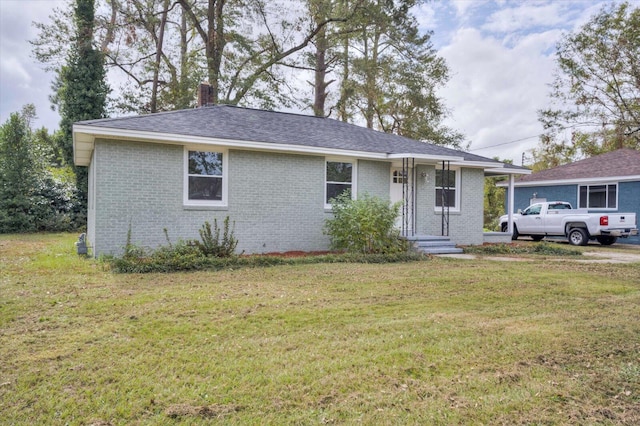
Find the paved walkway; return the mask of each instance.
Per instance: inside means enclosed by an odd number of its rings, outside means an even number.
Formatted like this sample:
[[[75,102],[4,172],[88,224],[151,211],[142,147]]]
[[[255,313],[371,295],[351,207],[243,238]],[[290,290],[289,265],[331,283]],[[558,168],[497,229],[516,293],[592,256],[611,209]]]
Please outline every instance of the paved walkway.
[[[581,263],[633,263],[640,262],[640,250],[628,251],[623,252],[616,250],[611,250],[607,251],[604,250],[600,251],[587,251],[583,252],[583,256],[579,258],[572,258],[569,260]],[[441,257],[445,257],[459,259],[475,259],[479,258],[496,261],[524,262],[535,261],[535,258],[527,257],[519,257],[515,255],[511,257],[503,256],[464,254],[445,254],[436,256]],[[558,260],[566,261],[566,257]]]

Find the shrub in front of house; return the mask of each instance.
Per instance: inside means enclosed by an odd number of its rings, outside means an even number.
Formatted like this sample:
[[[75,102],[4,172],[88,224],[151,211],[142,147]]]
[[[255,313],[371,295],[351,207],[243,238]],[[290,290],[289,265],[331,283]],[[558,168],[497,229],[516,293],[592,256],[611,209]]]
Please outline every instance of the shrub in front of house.
[[[360,263],[373,264],[407,262],[424,260],[430,258],[426,255],[412,252],[382,254],[335,253],[331,254],[294,257],[288,257],[273,255],[236,256],[223,258],[217,257],[206,257],[197,252],[190,252],[189,249],[179,254],[184,247],[192,248],[191,246],[181,245],[174,245],[172,249],[165,247],[138,259],[119,257],[108,257],[104,258],[114,272],[121,273],[149,273],[206,270],[215,270],[267,267],[282,265],[308,265],[322,263]]]
[[[228,215],[223,222],[223,234],[221,239],[220,230],[218,226],[217,219],[214,219],[213,232],[209,222],[205,222],[199,231],[201,241],[195,240],[190,240],[187,244],[197,247],[204,256],[211,257],[221,257],[221,258],[234,256],[238,241],[234,236],[235,221],[231,228]]]
[[[244,256],[234,253],[238,242],[234,235],[227,216],[221,235],[215,220],[213,230],[207,222],[200,230],[201,241],[179,241],[175,244],[170,241],[167,230],[165,229],[167,244],[154,250],[145,249],[132,243],[131,238],[131,228],[128,232],[124,253],[121,257],[106,256],[102,258],[116,273],[135,273],[174,272],[200,270],[215,270],[273,266],[324,263],[388,263],[424,260],[427,256],[405,250],[396,250],[383,253],[335,253],[294,257],[289,257],[274,255],[258,255]]]
[[[342,250],[352,253],[384,254],[407,252],[407,243],[399,238],[399,231],[393,227],[398,216],[401,203],[392,204],[387,201],[377,197],[373,197],[366,194],[357,199],[352,199],[349,193],[345,193],[331,200],[333,217],[325,221],[325,234],[329,235],[332,249],[337,250]]]

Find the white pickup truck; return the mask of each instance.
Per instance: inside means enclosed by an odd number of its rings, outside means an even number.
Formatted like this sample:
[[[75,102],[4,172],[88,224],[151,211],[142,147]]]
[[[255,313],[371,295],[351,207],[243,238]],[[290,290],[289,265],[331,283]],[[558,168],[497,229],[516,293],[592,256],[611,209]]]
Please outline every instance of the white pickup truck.
[[[516,240],[520,236],[529,236],[536,241],[540,241],[546,236],[565,236],[571,245],[586,245],[590,239],[596,239],[601,245],[610,245],[616,242],[618,237],[624,238],[638,234],[636,213],[590,213],[585,209],[573,209],[571,203],[556,201],[533,204],[525,209],[513,215],[513,228],[512,239]],[[508,214],[500,217],[501,230],[507,233],[508,225]]]

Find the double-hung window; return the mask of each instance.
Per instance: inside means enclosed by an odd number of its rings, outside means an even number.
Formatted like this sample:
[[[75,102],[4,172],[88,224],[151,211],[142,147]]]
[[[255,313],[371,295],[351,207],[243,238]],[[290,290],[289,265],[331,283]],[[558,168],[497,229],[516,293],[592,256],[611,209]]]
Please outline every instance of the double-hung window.
[[[444,206],[455,210],[459,209],[459,170],[448,170],[436,169],[435,188],[436,192],[435,197],[436,197],[435,202],[436,207],[440,208]]]
[[[353,185],[355,168],[353,162],[330,161],[326,161],[326,174],[325,197],[325,206],[330,207],[330,200],[346,192],[352,196],[353,196]]]
[[[617,184],[609,184],[605,185],[579,185],[579,208],[617,209]]]
[[[186,171],[185,184],[185,204],[198,205],[224,205],[226,201],[226,155],[224,152],[192,150],[190,149],[185,151],[185,167]]]

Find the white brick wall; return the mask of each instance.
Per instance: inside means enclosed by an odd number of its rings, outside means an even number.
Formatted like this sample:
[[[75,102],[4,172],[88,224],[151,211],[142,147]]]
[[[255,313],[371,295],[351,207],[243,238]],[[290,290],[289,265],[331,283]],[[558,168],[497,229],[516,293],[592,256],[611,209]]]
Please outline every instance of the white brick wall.
[[[321,156],[301,155],[235,150],[228,151],[228,208],[202,208],[183,205],[184,147],[177,145],[101,140],[95,143],[96,161],[90,167],[95,170],[95,219],[89,225],[90,244],[94,245],[96,255],[121,252],[126,242],[127,232],[131,223],[132,243],[151,248],[166,244],[163,228],[167,228],[171,241],[199,238],[198,231],[204,222],[217,219],[220,226],[227,215],[235,222],[235,235],[239,241],[238,249],[250,253],[298,250],[310,251],[328,249],[329,238],[323,234],[324,221],[331,215],[324,210],[325,158]],[[453,241],[462,244],[482,244],[483,170],[463,169],[461,177],[461,213],[451,213],[450,232]],[[431,175],[430,181],[418,177],[417,204],[418,233],[440,235],[440,215],[434,211],[435,195],[434,183],[435,170],[434,166],[418,166],[417,173],[425,171]],[[391,164],[387,162],[360,160],[358,164],[357,187],[359,192],[388,199]]]
[[[227,215],[236,222],[235,235],[239,241],[238,249],[248,253],[299,250],[327,250],[329,241],[323,233],[324,221],[331,215],[324,210],[325,157],[233,150],[229,150],[228,177],[229,181],[228,208],[183,207],[183,146],[98,140],[96,144],[96,213],[95,242],[96,254],[121,252],[131,222],[132,243],[151,248],[167,243],[162,228],[167,228],[171,240],[199,238],[198,231],[205,221],[212,223],[215,217],[220,225]],[[378,186],[388,195],[388,163],[365,161],[358,171],[359,185],[373,193]]]
[[[450,211],[449,218],[449,235],[452,241],[458,244],[482,244],[483,240],[484,177],[484,173],[482,169],[461,168],[460,173],[460,211]],[[435,208],[435,166],[417,166],[417,217],[418,221],[417,233],[427,235],[442,235],[442,219],[441,210]],[[429,177],[427,181],[421,175],[424,171]]]
[[[376,161],[358,160],[358,176],[357,189],[359,194],[363,194],[367,193],[371,196],[375,196],[384,199],[389,199],[390,193],[390,176],[391,164],[388,162]]]

